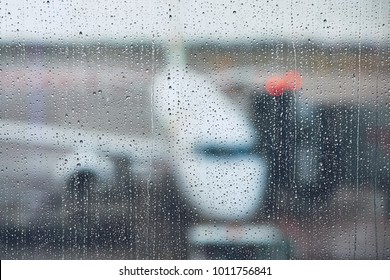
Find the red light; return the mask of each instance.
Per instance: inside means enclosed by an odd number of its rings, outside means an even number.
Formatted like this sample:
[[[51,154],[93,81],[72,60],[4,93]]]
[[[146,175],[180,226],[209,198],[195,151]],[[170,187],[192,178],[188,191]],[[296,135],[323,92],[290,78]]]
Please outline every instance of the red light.
[[[301,74],[297,71],[290,71],[286,73],[285,77],[286,85],[286,89],[291,91],[298,90],[302,88],[302,79]]]
[[[298,90],[302,88],[302,79],[301,74],[297,71],[288,71],[285,76],[273,76],[267,79],[265,84],[265,88],[268,94],[272,96],[280,96],[284,94],[284,92]]]
[[[286,83],[284,77],[274,76],[267,79],[265,86],[267,92],[272,96],[281,96],[286,90]]]

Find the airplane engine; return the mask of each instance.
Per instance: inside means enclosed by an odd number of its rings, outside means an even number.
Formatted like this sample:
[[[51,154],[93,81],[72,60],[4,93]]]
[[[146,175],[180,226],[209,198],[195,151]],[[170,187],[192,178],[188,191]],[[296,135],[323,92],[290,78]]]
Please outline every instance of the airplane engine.
[[[109,158],[93,153],[83,153],[77,152],[63,158],[56,166],[55,171],[56,176],[59,183],[66,186],[66,191],[72,196],[83,197],[90,196],[91,191],[105,190],[114,183],[115,177],[115,165]]]

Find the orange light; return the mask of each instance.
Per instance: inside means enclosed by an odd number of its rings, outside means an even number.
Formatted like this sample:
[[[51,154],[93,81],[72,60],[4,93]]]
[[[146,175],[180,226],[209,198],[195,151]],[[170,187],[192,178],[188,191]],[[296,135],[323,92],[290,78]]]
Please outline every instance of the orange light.
[[[266,81],[265,88],[269,95],[274,96],[281,96],[286,90],[286,82],[284,78],[279,76],[275,76],[268,78]]]
[[[286,89],[291,91],[298,90],[302,88],[302,79],[301,74],[297,71],[290,71],[286,73],[285,77],[286,85]]]

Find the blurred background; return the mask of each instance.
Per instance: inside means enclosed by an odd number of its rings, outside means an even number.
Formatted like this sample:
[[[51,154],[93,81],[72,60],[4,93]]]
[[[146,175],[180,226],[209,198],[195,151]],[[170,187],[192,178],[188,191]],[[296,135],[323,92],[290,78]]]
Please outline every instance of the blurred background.
[[[253,126],[255,144],[250,153],[267,162],[266,198],[244,223],[252,225],[271,225],[283,235],[288,248],[285,257],[295,259],[390,259],[390,94],[389,84],[390,62],[390,4],[388,0],[333,1],[129,1],[26,1],[19,0],[0,3],[0,250],[0,259],[186,259],[194,255],[189,232],[193,226],[217,223],[199,214],[183,196],[175,167],[166,151],[164,140],[155,122],[154,103],[154,80],[169,65],[170,53],[179,47],[187,72],[203,76],[218,89]],[[229,245],[218,243],[218,248],[208,248],[202,258],[256,258],[245,245],[219,255],[215,251],[229,251]],[[63,169],[64,163],[84,160],[92,167],[67,178]],[[242,222],[217,221],[235,228]],[[118,151],[129,142],[129,154]],[[267,253],[264,258],[278,258],[275,254]],[[102,145],[100,138],[108,139]]]

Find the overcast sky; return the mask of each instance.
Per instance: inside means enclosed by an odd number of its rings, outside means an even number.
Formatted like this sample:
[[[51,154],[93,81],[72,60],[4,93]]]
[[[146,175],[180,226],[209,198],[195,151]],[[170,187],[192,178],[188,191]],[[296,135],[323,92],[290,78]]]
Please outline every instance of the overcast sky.
[[[330,0],[261,0],[257,1],[233,0],[185,0],[179,1],[117,0],[111,1],[103,0],[1,0],[0,5],[0,42],[31,42],[64,43],[68,42],[111,41],[122,43],[144,39],[159,41],[165,41],[170,37],[181,34],[186,41],[200,40],[204,41],[269,40],[305,41],[309,39],[328,43],[347,42],[367,42],[389,44],[390,0],[362,0],[358,1]]]

